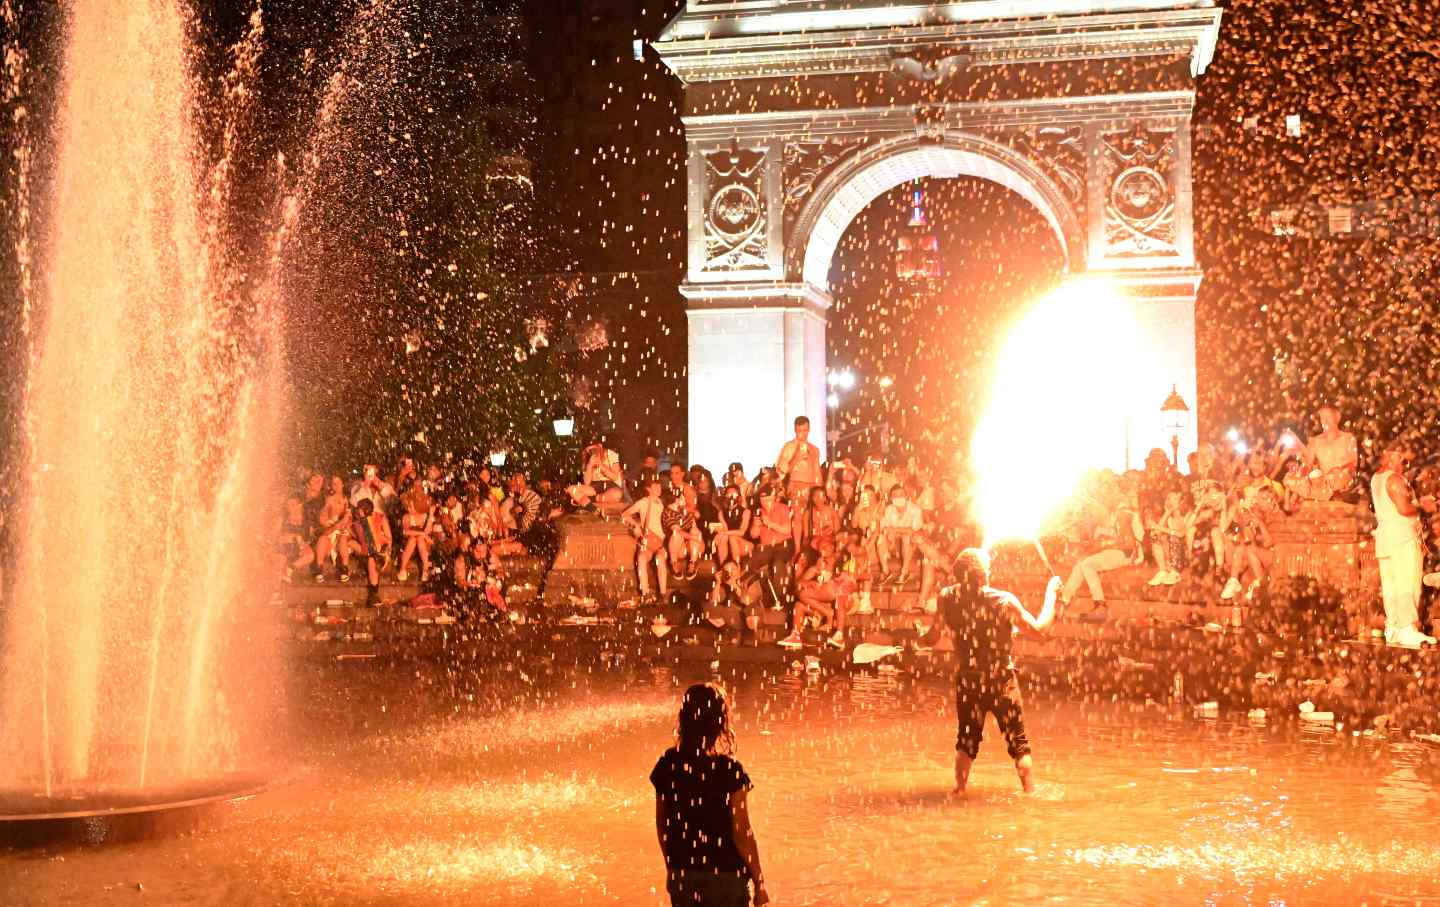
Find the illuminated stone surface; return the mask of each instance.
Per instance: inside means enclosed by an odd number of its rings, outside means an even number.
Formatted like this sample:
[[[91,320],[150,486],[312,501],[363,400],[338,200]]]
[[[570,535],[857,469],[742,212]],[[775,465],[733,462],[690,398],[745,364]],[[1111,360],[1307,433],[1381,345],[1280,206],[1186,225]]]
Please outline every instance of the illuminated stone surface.
[[[1037,207],[1056,233],[1071,276],[1101,276],[1136,299],[1136,316],[1149,346],[1135,355],[1159,365],[1135,380],[1155,383],[1156,401],[1135,405],[1125,442],[1137,464],[1149,447],[1170,447],[1159,426],[1158,407],[1169,385],[1196,406],[1194,298],[1201,278],[1193,252],[1190,121],[1196,77],[1205,70],[1218,35],[1221,12],[1208,2],[1137,0],[1126,3],[857,3],[838,10],[793,1],[757,7],[690,0],[654,45],[686,87],[684,122],[688,145],[688,269],[683,291],[690,309],[690,459],[718,463],[739,453],[748,470],[770,463],[801,412],[814,421],[813,441],[825,445],[824,320],[829,304],[828,274],[836,247],[851,221],[868,203],[903,182],[922,177],[978,177],[1006,187]],[[715,429],[717,410],[742,418],[742,428]],[[1194,420],[1180,443],[1182,455],[1195,447]]]

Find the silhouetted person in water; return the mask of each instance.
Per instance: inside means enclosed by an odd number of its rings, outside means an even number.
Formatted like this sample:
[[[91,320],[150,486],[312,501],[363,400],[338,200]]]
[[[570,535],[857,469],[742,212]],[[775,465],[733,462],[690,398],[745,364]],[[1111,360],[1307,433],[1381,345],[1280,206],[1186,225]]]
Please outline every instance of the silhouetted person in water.
[[[667,873],[667,887],[673,907],[748,907],[752,903],[749,885],[753,885],[755,907],[769,903],[747,806],[747,795],[752,785],[741,764],[730,756],[734,744],[725,696],[717,686],[697,683],[686,690],[679,714],[676,745],[665,752],[649,776],[656,791],[656,824]]]
[[[957,738],[955,764],[956,796],[965,794],[970,769],[979,751],[986,714],[993,714],[1004,737],[1024,791],[1033,792],[1031,748],[1026,735],[1018,676],[1012,660],[1012,638],[1016,627],[1042,633],[1050,628],[1056,616],[1055,603],[1060,584],[1058,576],[1050,579],[1039,617],[1032,616],[1013,594],[990,587],[990,562],[986,552],[971,547],[958,554],[952,569],[956,582],[939,593],[939,610],[954,639],[956,671]],[[932,643],[939,632],[938,620],[931,628],[924,642]]]

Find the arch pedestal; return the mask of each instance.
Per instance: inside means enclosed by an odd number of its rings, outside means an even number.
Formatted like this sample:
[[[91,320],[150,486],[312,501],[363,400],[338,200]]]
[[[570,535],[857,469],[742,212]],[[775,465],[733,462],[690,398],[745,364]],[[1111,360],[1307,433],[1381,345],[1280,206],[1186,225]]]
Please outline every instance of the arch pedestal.
[[[685,124],[688,149],[688,272],[690,460],[716,465],[739,457],[749,472],[772,462],[796,415],[810,416],[813,441],[825,447],[827,277],[836,247],[852,219],[877,196],[915,177],[977,177],[1003,185],[1036,207],[1055,231],[1071,279],[1097,280],[1131,296],[1148,357],[1161,363],[1154,406],[1135,413],[1124,445],[1138,461],[1150,446],[1169,445],[1159,426],[1159,406],[1173,383],[1193,408],[1196,400],[1194,299],[1200,280],[1193,249],[1190,142],[1193,83],[1212,53],[1221,15],[1208,0],[1107,2],[1087,10],[1069,1],[1031,0],[1020,15],[1004,2],[864,3],[847,10],[823,10],[800,0],[776,0],[764,7],[690,0],[654,46],[686,86]],[[1195,445],[1194,420],[1181,452]]]

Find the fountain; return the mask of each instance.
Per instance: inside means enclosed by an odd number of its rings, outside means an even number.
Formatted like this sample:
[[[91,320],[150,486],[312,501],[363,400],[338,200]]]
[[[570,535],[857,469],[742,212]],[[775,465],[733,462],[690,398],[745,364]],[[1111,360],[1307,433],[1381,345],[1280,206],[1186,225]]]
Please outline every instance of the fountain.
[[[199,132],[189,21],[176,0],[91,0],[69,6],[63,83],[49,143],[51,166],[32,270],[28,187],[32,142],[21,139],[19,253],[29,363],[22,402],[27,484],[16,520],[20,562],[6,608],[0,696],[0,826],[28,841],[42,820],[80,823],[94,839],[97,816],[136,816],[170,803],[190,809],[259,785],[251,773],[265,715],[274,714],[275,675],[264,644],[247,623],[265,604],[263,533],[274,470],[275,421],[282,406],[274,279],[250,279],[227,229],[233,130],[226,129],[208,154]],[[8,47],[6,101],[21,97],[24,55]],[[246,62],[242,46],[225,89],[228,103]],[[4,0],[5,30],[14,42],[16,13]]]

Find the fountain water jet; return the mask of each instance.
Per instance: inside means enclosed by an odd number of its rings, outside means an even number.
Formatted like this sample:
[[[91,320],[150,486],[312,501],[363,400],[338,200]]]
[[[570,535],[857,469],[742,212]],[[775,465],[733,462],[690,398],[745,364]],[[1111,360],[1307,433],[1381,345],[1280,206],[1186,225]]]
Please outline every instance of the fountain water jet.
[[[239,648],[245,621],[266,598],[260,537],[274,469],[275,422],[281,403],[273,279],[247,294],[224,224],[233,136],[227,132],[218,163],[207,172],[197,126],[188,21],[175,0],[89,0],[69,7],[63,89],[53,137],[54,167],[33,291],[29,288],[29,208],[18,233],[30,360],[24,403],[29,462],[18,581],[8,616],[0,691],[0,768],[8,784],[47,794],[30,811],[58,812],[56,800],[96,802],[141,791],[200,790],[202,779],[224,777],[244,767],[246,739],[263,709],[267,660]],[[7,53],[7,100],[18,91],[24,63]]]

